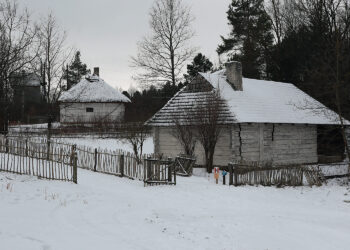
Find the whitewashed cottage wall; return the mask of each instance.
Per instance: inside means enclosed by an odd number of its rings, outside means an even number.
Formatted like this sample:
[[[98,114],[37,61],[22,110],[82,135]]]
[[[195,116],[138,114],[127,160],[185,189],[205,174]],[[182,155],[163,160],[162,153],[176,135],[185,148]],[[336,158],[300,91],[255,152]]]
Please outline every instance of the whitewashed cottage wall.
[[[84,122],[88,123],[91,122],[95,122],[97,119],[102,118],[109,121],[121,121],[124,119],[125,107],[124,103],[61,103],[60,106],[60,120],[62,123],[79,122]],[[87,108],[92,108],[94,112],[87,112]]]
[[[271,124],[236,124],[230,128],[224,129],[218,142],[214,157],[214,165],[226,166],[231,160],[261,161],[271,161],[275,164],[287,164],[310,163],[314,163],[318,161],[317,150],[317,125]],[[155,152],[171,157],[174,157],[184,151],[178,139],[174,137],[174,129],[170,127],[155,127],[154,132],[154,138]],[[204,153],[201,145],[198,143],[195,149],[195,154],[197,158],[197,164],[204,165]]]

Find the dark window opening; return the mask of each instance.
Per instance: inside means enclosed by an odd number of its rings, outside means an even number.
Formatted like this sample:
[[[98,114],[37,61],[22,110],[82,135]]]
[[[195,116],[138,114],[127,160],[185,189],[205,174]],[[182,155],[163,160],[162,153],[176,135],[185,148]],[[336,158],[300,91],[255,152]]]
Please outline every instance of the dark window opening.
[[[341,129],[336,126],[326,126],[318,125],[318,136],[317,140],[318,144],[318,154],[320,163],[330,163],[343,161],[345,156],[344,154],[345,150],[345,147],[342,135]]]
[[[92,108],[86,108],[86,112],[94,112],[94,109]]]

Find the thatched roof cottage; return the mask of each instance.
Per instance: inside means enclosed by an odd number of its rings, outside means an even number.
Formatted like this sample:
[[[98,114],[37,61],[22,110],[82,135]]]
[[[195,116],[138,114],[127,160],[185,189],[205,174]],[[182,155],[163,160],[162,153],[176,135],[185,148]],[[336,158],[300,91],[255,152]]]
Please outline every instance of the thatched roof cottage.
[[[83,79],[77,84],[67,91],[63,93],[59,99],[60,107],[60,123],[76,123],[115,122],[120,122],[124,120],[125,108],[125,104],[130,102],[130,99],[108,84],[103,79],[99,77],[98,68],[95,68],[95,73]]]
[[[200,73],[194,80],[181,90],[158,112],[146,123],[153,127],[155,149],[155,153],[173,157],[184,151],[179,141],[174,135],[174,117],[183,115],[188,107],[202,99],[206,92],[215,89],[220,91],[221,98],[225,100],[227,106],[225,123],[216,147],[214,158],[214,165],[225,165],[234,160],[269,162],[276,164],[318,163],[318,138],[317,129],[319,125],[333,126],[338,124],[336,113],[330,110],[292,84],[279,82],[242,78],[242,68],[240,62],[231,62],[226,65],[226,69],[211,73]],[[195,150],[198,164],[204,164],[204,155],[202,146],[197,143]]]

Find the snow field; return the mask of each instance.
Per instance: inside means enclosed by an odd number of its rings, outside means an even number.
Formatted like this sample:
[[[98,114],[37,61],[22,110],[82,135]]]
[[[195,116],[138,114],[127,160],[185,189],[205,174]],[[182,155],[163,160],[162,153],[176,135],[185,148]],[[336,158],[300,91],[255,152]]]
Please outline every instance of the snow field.
[[[332,182],[325,186],[318,188],[300,187],[296,188],[232,187],[214,184],[214,180],[202,177],[178,178],[178,186],[144,187],[142,182],[138,182],[79,169],[78,185],[63,182],[39,180],[34,177],[0,173],[0,249],[20,250],[25,249],[43,249],[48,250],[65,249],[216,249],[258,250],[265,249],[274,250],[280,249],[287,250],[304,249],[311,250],[348,249],[350,242],[350,205],[349,188]]]

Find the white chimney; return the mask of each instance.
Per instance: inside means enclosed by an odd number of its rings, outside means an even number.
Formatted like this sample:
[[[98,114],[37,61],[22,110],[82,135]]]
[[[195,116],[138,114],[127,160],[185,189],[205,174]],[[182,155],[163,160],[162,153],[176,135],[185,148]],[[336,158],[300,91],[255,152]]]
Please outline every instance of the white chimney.
[[[94,69],[93,73],[94,71],[93,75],[98,76],[99,76],[99,67],[94,67]]]
[[[242,74],[242,66],[240,62],[236,61],[232,61],[225,64],[226,68],[226,72],[227,80],[233,88],[234,90],[239,91],[243,91]]]

